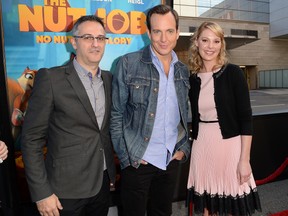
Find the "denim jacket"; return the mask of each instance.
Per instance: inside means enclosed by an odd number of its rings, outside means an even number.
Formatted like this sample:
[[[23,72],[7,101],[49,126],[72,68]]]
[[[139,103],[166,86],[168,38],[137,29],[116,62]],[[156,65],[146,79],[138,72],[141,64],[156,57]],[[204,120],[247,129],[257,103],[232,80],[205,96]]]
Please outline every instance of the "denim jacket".
[[[116,64],[116,68],[113,74],[112,91],[112,100],[111,121],[110,130],[114,149],[118,157],[122,169],[130,165],[138,169],[141,160],[146,150],[152,133],[155,117],[157,102],[159,82],[159,74],[156,68],[152,63],[150,47],[148,46],[142,50],[122,56]],[[188,130],[187,126],[188,116],[188,92],[190,87],[189,80],[189,71],[186,65],[179,61],[174,65],[175,73],[174,77],[181,118],[180,124],[178,126],[178,135],[177,142],[173,154],[178,150],[183,151],[187,160],[190,152],[190,142],[188,138]]]

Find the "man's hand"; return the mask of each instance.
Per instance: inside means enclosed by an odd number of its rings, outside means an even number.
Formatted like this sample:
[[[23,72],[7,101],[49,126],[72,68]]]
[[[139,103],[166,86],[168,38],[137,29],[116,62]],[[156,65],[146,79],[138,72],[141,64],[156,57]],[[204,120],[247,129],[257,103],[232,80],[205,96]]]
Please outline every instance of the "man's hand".
[[[142,159],[140,162],[140,164],[145,165],[149,164],[148,163],[148,162]]]
[[[36,203],[37,205],[38,210],[41,216],[60,216],[59,210],[62,210],[63,208],[58,198],[55,194],[52,194],[52,195]]]
[[[172,156],[172,160],[176,159],[177,160],[182,160],[184,157],[185,156],[184,152],[180,151],[176,151],[173,157]]]

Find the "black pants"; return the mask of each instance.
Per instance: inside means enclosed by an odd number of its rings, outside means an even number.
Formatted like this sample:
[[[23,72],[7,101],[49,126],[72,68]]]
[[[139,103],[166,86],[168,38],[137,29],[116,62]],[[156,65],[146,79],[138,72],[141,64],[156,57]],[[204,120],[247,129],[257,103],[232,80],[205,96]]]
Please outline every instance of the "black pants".
[[[110,202],[110,183],[107,171],[104,171],[102,187],[98,194],[92,197],[83,199],[60,199],[60,201],[63,207],[63,210],[60,210],[60,215],[63,216],[107,216],[109,210]],[[85,184],[85,182],[82,183]]]
[[[122,170],[121,175],[121,198],[124,216],[144,216],[146,211],[148,216],[168,216],[172,214],[172,204],[176,180],[176,177],[178,165],[178,161],[173,161],[168,165],[167,170],[162,170],[150,164],[146,165],[142,165],[137,169],[131,166],[128,167]]]

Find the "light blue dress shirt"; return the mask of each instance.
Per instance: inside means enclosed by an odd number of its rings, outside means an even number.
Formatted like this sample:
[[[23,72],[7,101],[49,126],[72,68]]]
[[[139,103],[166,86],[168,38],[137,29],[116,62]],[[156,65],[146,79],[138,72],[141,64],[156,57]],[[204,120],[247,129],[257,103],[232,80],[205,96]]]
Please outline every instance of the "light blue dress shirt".
[[[154,125],[151,137],[147,148],[142,159],[153,165],[165,171],[167,166],[171,160],[174,149],[176,144],[178,133],[178,129],[177,127],[180,121],[180,115],[174,81],[174,65],[178,60],[177,55],[172,50],[172,60],[170,66],[168,77],[166,75],[162,64],[156,55],[150,47],[152,55],[152,61],[159,73],[159,88],[158,95],[157,106]]]

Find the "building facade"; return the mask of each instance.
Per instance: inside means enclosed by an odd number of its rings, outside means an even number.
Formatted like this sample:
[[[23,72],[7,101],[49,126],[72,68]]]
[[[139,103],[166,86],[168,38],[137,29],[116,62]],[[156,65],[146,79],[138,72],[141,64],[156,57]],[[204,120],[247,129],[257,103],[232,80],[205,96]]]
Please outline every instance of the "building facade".
[[[173,6],[180,16],[180,36],[176,51],[182,61],[187,63],[188,55],[188,51],[191,36],[196,29],[203,21],[212,20],[220,24],[224,30],[228,53],[231,62],[240,66],[245,73],[250,89],[255,89],[265,87],[288,87],[288,27],[288,1],[274,0],[181,0],[174,0]],[[278,80],[276,86],[274,80]]]

